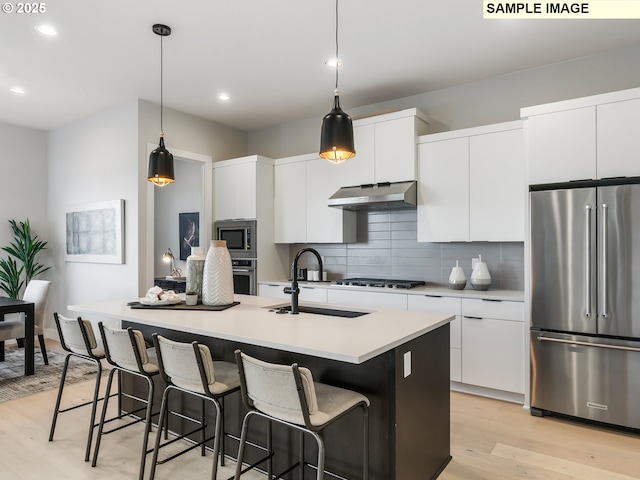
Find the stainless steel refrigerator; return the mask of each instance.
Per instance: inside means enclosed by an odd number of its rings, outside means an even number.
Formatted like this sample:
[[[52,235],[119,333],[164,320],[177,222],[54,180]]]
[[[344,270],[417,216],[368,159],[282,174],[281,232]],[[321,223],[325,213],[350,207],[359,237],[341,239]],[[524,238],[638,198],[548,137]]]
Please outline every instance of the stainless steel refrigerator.
[[[530,187],[531,265],[531,414],[557,413],[640,430],[640,177],[616,180],[584,181]]]

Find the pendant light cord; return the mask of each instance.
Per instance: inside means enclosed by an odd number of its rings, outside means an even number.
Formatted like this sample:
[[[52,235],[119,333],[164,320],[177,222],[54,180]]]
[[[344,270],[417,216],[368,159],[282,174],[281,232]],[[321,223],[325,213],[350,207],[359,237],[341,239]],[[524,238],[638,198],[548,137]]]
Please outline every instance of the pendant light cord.
[[[338,0],[336,0],[336,7],[335,14],[336,18],[335,23],[335,31],[336,53],[336,79],[335,86],[336,94],[337,96],[338,86],[338,77],[339,65],[340,61],[339,60],[338,37]]]
[[[163,38],[164,37],[160,36],[161,42],[161,62],[160,60],[161,73],[160,77],[161,81],[161,96],[160,94],[161,100],[161,110],[160,114],[161,124],[161,136],[165,135],[164,134],[163,129]]]

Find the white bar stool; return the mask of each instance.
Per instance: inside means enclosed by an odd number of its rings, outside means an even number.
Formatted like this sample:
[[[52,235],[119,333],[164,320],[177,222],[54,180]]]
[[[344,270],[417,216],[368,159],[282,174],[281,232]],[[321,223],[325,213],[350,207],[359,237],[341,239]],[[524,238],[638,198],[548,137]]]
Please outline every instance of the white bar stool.
[[[147,350],[144,338],[141,332],[130,327],[126,329],[116,329],[105,326],[100,321],[98,325],[101,335],[107,360],[113,367],[109,375],[101,414],[93,457],[92,466],[96,467],[102,436],[144,421],[145,425],[139,471],[139,480],[143,480],[147,453],[148,440],[152,425],[151,423],[154,392],[154,386],[153,377],[159,373],[155,352]],[[105,422],[108,402],[114,376],[117,371],[120,376],[123,372],[147,381],[147,399],[128,394],[121,393],[122,396],[129,398],[144,406],[138,409],[124,413],[120,409],[117,416],[111,418]],[[104,424],[128,416],[133,416],[145,409],[145,416],[137,419],[104,432]]]
[[[205,443],[214,439],[212,480],[216,478],[219,452],[221,452],[221,464],[224,465],[224,397],[239,390],[240,382],[235,364],[222,361],[213,361],[209,348],[196,342],[188,343],[176,342],[154,333],[153,338],[161,375],[166,385],[163,396],[158,425],[150,476],[150,480],[154,479],[156,466],[166,462],[201,445],[201,455],[205,456]],[[162,428],[166,428],[166,416],[170,413],[168,409],[168,398],[171,391],[177,391],[202,399],[202,417],[200,422],[183,415],[178,415],[183,419],[201,424],[197,429],[160,445]],[[201,432],[201,439],[198,443],[162,460],[158,460],[158,449],[199,431]],[[205,438],[206,425],[204,415],[205,400],[212,403],[216,411],[216,419],[213,437]]]
[[[97,348],[96,338],[90,321],[84,320],[80,317],[74,318],[69,318],[54,312],[53,314],[62,347],[67,352],[59,386],[49,437],[49,441],[53,440],[58,414],[66,412],[91,404],[92,408],[85,457],[85,461],[89,461],[94,427],[98,401],[103,399],[98,397],[102,372],[101,360],[105,358],[104,352]],[[87,402],[64,409],[60,409],[61,400],[65,383],[69,362],[72,357],[95,363],[97,369],[93,399]]]
[[[320,432],[328,425],[334,422],[356,408],[362,408],[363,420],[363,480],[368,480],[368,408],[370,403],[367,397],[359,393],[329,385],[314,382],[311,372],[306,368],[300,367],[295,363],[291,365],[281,365],[264,362],[236,350],[235,352],[240,378],[242,399],[249,410],[244,418],[235,476],[235,480],[239,479],[242,472],[242,462],[249,424],[252,417],[257,416],[277,422],[300,432],[299,461],[274,478],[278,478],[299,466],[302,479],[304,466],[317,468],[317,480],[323,480],[325,474],[340,478],[344,478],[324,469],[325,446]],[[314,437],[318,446],[318,454],[317,467],[303,461],[303,436],[304,432]],[[268,478],[271,480],[272,458],[268,456]],[[272,439],[268,439],[269,446]]]

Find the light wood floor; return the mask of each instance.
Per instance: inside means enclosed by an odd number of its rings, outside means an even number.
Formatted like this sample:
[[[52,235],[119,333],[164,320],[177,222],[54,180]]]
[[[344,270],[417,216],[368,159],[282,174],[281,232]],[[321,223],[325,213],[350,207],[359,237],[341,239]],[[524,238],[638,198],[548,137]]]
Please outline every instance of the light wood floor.
[[[441,476],[440,480],[508,480],[522,478],[533,480],[607,480],[640,479],[640,436],[549,418],[534,418],[519,405],[452,392],[451,401],[451,451],[454,458]],[[135,426],[107,436],[101,447],[99,463],[95,469],[83,461],[88,412],[85,407],[63,415],[59,419],[54,442],[47,442],[52,411],[56,390],[0,404],[0,478],[4,480],[84,480],[88,479],[105,480],[136,479],[137,475],[141,429]],[[193,451],[158,468],[156,479],[184,479],[210,478],[212,454],[203,457]],[[80,403],[92,396],[91,382],[68,386],[71,401]],[[232,475],[233,464],[218,471],[218,478],[225,479]],[[247,476],[244,480],[263,479],[261,475]]]

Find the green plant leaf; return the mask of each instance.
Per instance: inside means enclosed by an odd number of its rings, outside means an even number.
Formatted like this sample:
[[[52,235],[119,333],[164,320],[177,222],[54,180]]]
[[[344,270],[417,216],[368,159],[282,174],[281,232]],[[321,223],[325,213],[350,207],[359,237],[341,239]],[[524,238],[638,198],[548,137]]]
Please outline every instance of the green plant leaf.
[[[11,298],[18,299],[20,294],[20,291],[24,283],[20,278],[23,271],[23,267],[18,268],[17,263],[13,258],[9,257],[6,259],[0,259],[0,289],[4,291]]]

